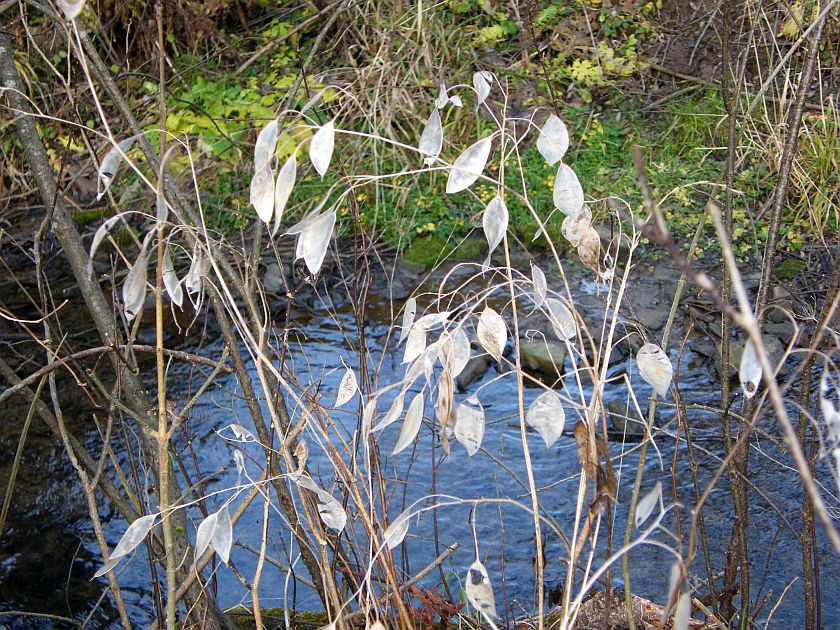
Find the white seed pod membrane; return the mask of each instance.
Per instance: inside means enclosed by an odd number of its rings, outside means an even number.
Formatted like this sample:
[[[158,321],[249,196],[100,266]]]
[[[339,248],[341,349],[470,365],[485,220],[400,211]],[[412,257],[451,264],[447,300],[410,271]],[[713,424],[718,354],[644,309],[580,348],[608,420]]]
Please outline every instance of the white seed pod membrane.
[[[265,125],[258,135],[255,145],[255,157],[254,161],[255,165],[255,171],[259,171],[266,166],[271,167],[271,162],[275,154],[278,138],[278,120],[274,119]]]
[[[757,352],[753,343],[752,339],[749,339],[744,348],[741,359],[739,369],[739,378],[745,397],[749,399],[755,395],[762,377],[762,371]]]
[[[600,258],[600,236],[594,228],[590,227],[583,232],[582,236],[577,248],[578,255],[583,263],[589,268],[597,272],[599,268]]]
[[[298,486],[308,489],[318,496],[318,511],[325,525],[330,528],[338,532],[342,531],[346,525],[347,517],[346,513],[339,502],[327,492],[322,489],[309,477],[301,475],[294,479]]]
[[[59,0],[58,2],[59,6],[67,19],[73,20],[80,14],[85,4],[85,0]]]
[[[226,564],[229,558],[229,554],[232,544],[232,525],[226,504],[215,513],[211,514],[200,523],[197,530],[195,552],[195,563],[199,560],[208,547],[212,548]]]
[[[183,290],[175,272],[171,256],[170,247],[168,241],[164,250],[163,265],[162,272],[164,285],[168,295],[174,304],[181,308],[183,302]]]
[[[266,223],[270,222],[273,214],[275,194],[274,176],[269,163],[265,163],[254,174],[250,183],[250,203],[254,208],[259,218]]]
[[[410,523],[410,512],[408,508],[398,516],[388,527],[384,533],[385,544],[389,549],[393,549],[402,543],[408,531]]]
[[[426,348],[426,329],[417,322],[411,326],[407,338],[402,364],[410,363],[422,354]]]
[[[388,426],[397,420],[402,413],[404,406],[405,394],[407,393],[403,389],[394,400],[386,414],[375,430],[381,430]]]
[[[418,149],[424,157],[424,161],[426,165],[431,166],[436,160],[440,154],[443,143],[443,130],[439,110],[434,108],[420,137]]]
[[[297,167],[296,166],[296,157],[294,152],[286,161],[280,170],[276,179],[274,194],[274,222],[272,232],[272,237],[278,232],[282,219],[284,211],[293,190],[295,184]]]
[[[565,413],[560,396],[552,390],[547,390],[536,399],[527,410],[525,420],[527,425],[537,431],[546,443],[546,447],[550,448],[557,439],[561,436],[565,426]]]
[[[487,619],[492,623],[496,617],[495,599],[487,571],[483,564],[477,558],[468,570],[465,588],[465,592],[469,603]]]
[[[356,393],[358,389],[357,379],[353,370],[349,366],[346,370],[338,389],[336,400],[334,406],[339,407],[351,400]]]
[[[653,343],[646,344],[638,351],[636,359],[638,369],[643,380],[652,386],[657,394],[664,397],[668,392],[673,374],[673,368],[669,358],[662,348]]]
[[[470,358],[471,351],[469,339],[463,328],[460,326],[453,331],[446,331],[442,336],[442,340],[440,357],[442,365],[451,375],[453,379],[460,375],[466,366]]]
[[[483,212],[482,223],[484,232],[489,246],[488,261],[493,252],[503,239],[508,227],[509,215],[507,207],[500,196],[496,195],[488,204]]]
[[[532,263],[532,281],[534,289],[534,297],[535,309],[539,309],[545,301],[547,293],[547,282],[544,274],[540,267]]]
[[[494,358],[498,361],[501,361],[507,339],[507,329],[503,318],[495,310],[488,306],[484,310],[480,316],[477,328],[477,338],[482,347]]]
[[[567,216],[563,221],[561,228],[561,233],[569,242],[573,247],[577,248],[581,243],[584,236],[591,228],[592,215],[588,207],[585,204],[582,210],[577,216]]]
[[[555,333],[559,339],[563,341],[576,339],[577,331],[575,319],[569,308],[560,300],[555,298],[547,298],[545,302],[549,312],[549,320]]]
[[[410,330],[416,316],[417,306],[415,298],[411,297],[406,300],[404,307],[400,335],[398,343],[402,343],[404,339],[408,336]]]
[[[551,114],[543,126],[537,141],[537,147],[539,151],[548,164],[552,165],[561,160],[564,156],[569,146],[569,134],[566,126],[560,118],[553,114]]]
[[[483,171],[488,159],[492,145],[492,137],[487,137],[475,143],[466,149],[456,160],[449,172],[446,189],[446,194],[453,194],[467,189],[477,180]]]
[[[415,395],[410,404],[398,439],[393,451],[394,456],[409,446],[414,440],[419,432],[422,423],[424,408],[424,399],[422,391]]]
[[[445,105],[449,103],[449,99],[447,91],[445,84],[441,83],[439,90],[439,95],[434,102],[436,109],[442,109]]]
[[[331,238],[336,218],[334,210],[323,214],[313,220],[299,235],[298,248],[300,255],[304,260],[308,270],[313,275],[317,275],[323,263]]]
[[[130,322],[134,319],[141,309],[145,300],[147,276],[147,247],[150,240],[151,232],[144,241],[135,263],[129,271],[124,282],[122,294],[125,314],[127,321]]]
[[[553,193],[553,201],[556,208],[568,216],[573,217],[577,217],[584,205],[584,196],[582,188],[577,176],[573,170],[566,164],[561,164],[555,179]]]
[[[635,517],[635,525],[637,529],[643,524],[652,513],[657,505],[660,501],[662,494],[662,486],[661,482],[657,482],[653,489],[650,491],[638,502]]]
[[[480,449],[485,430],[485,413],[477,398],[472,396],[457,406],[454,433],[455,437],[465,448],[469,456],[474,455]]]
[[[123,159],[123,155],[130,150],[137,136],[132,136],[119,142],[116,146],[112,146],[100,162],[98,173],[97,189],[98,189],[96,200],[98,201],[104,196],[111,184],[115,175],[121,164]]]
[[[132,522],[123,535],[112,553],[110,554],[109,561],[94,574],[95,579],[107,573],[114,568],[121,558],[133,551],[145,538],[151,530],[158,515],[159,514],[155,513],[141,517]]]
[[[474,73],[473,78],[473,83],[477,96],[476,108],[478,108],[487,98],[490,94],[493,80],[493,76],[491,72],[487,71],[479,71]]]
[[[691,618],[692,607],[691,600],[691,595],[688,593],[681,593],[676,608],[672,630],[688,630]]]
[[[334,139],[335,133],[334,120],[331,120],[318,129],[310,142],[309,154],[313,165],[318,173],[323,177],[329,168],[334,149]]]
[[[119,219],[121,215],[117,215],[108,219],[101,224],[95,233],[90,249],[87,270],[88,276],[93,272],[93,259],[101,243]]]

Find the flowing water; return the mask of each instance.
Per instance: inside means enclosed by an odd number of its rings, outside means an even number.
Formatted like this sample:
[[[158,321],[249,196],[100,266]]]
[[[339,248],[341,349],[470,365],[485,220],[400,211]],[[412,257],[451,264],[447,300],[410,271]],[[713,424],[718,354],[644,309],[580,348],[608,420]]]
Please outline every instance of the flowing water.
[[[36,422],[29,437],[12,509],[0,545],[0,609],[47,612],[83,621],[90,615],[88,627],[116,627],[116,612],[107,596],[100,601],[101,583],[89,580],[101,562],[82,497],[64,453]],[[528,507],[530,501],[518,420],[518,401],[515,379],[492,368],[455,400],[477,393],[488,419],[481,452],[469,458],[458,443],[446,459],[425,425],[413,447],[394,457],[389,456],[401,423],[392,424],[378,437],[389,487],[389,512],[392,518],[406,505],[435,493],[467,500],[508,498]],[[764,622],[787,586],[791,585],[773,616],[773,626],[802,624],[801,551],[794,538],[800,527],[801,486],[788,458],[769,438],[779,434],[769,419],[753,442],[750,528],[753,597],[764,602],[757,620]],[[237,480],[232,450],[243,449],[250,478],[259,476],[260,448],[231,441],[230,423],[249,425],[248,412],[233,376],[220,378],[193,408],[189,418],[190,444],[180,435],[175,441],[190,472],[196,462],[204,479],[210,512],[234,494],[230,490]],[[533,563],[535,546],[532,515],[517,505],[487,502],[478,506],[475,520],[479,552],[489,571],[499,610],[513,616],[535,609]],[[324,402],[331,403],[346,365],[356,368],[358,359],[345,340],[356,324],[349,303],[329,314],[323,305],[302,317],[289,358],[301,382],[316,384]],[[457,598],[474,555],[469,504],[440,497],[441,506],[412,520],[400,566],[412,576],[451,544],[461,546],[441,567],[451,593]],[[566,433],[549,450],[535,433],[528,438],[543,516],[571,536],[575,516],[579,466],[575,440],[569,436],[574,417],[568,412]],[[710,363],[686,349],[681,362],[680,386],[689,406],[689,419],[698,454],[700,485],[704,489],[717,470],[723,451],[720,423],[715,414],[692,406],[717,406],[720,392]],[[671,463],[677,448],[676,489],[682,503],[680,530],[687,541],[694,493],[685,444],[673,438],[676,427],[672,407],[661,406],[656,423],[662,430],[648,454],[642,491],[662,481],[666,505],[673,502]],[[389,333],[392,309],[386,296],[373,294],[369,303],[366,339],[380,386],[400,379],[404,369]],[[665,600],[672,555],[660,546],[644,546],[631,552],[632,591],[658,602]],[[732,506],[725,474],[709,497],[703,511],[713,567],[724,565],[724,549],[731,536]],[[147,561],[143,547],[117,571],[132,616],[141,627],[154,617]],[[613,439],[610,450],[620,484],[613,517],[615,551],[623,535],[629,494],[638,462],[637,443]],[[261,586],[261,605],[315,609],[320,605],[312,591],[268,565]],[[260,546],[263,502],[255,501],[236,525],[232,560],[243,576],[253,576],[257,558],[246,547]],[[824,627],[840,627],[840,608],[831,604],[840,592],[840,566],[821,534],[818,539]],[[10,465],[26,406],[1,407],[4,480]],[[247,590],[224,565],[216,570],[212,585],[224,607],[248,602]],[[200,371],[178,362],[169,370],[176,404],[182,405],[202,380]],[[565,546],[550,533],[545,548],[547,587],[558,587],[565,576]],[[294,545],[275,514],[269,524],[269,554],[279,559],[296,558]],[[331,491],[331,466],[312,436],[308,435],[310,471]],[[636,375],[630,359],[612,365],[610,374],[628,374],[641,404],[645,409],[650,391]],[[354,438],[356,398],[332,417],[349,443]],[[193,337],[181,347],[217,358],[223,348],[210,325],[199,350]],[[61,622],[0,615],[0,628],[61,627]],[[108,542],[113,546],[125,530],[125,523],[105,507],[103,514]],[[119,434],[122,463],[137,466],[135,441],[129,432]],[[75,428],[87,427],[87,441],[96,453],[98,441],[87,410],[74,419]],[[627,399],[627,388],[618,380],[606,390],[607,401]],[[673,535],[679,530],[673,507],[662,522]],[[601,566],[605,552],[605,523],[593,566]],[[698,554],[690,573],[705,578],[702,554]],[[441,573],[435,570],[422,583],[431,588],[440,585]],[[525,407],[542,391],[538,387],[525,389]],[[818,476],[831,489],[831,477],[821,466]],[[655,539],[673,546],[678,544],[664,532]],[[140,467],[137,472],[152,493],[152,482]],[[621,586],[618,564],[610,577]],[[379,413],[388,409],[389,397],[379,402]],[[196,525],[201,515],[193,508],[189,515]],[[581,283],[581,293],[592,293],[592,287]]]

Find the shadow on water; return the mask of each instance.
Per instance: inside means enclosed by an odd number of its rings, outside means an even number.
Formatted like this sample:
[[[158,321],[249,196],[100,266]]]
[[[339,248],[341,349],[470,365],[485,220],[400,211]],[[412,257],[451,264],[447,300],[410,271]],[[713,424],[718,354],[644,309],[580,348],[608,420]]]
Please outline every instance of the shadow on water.
[[[44,611],[82,621],[93,610],[90,627],[107,627],[117,619],[108,597],[102,597],[103,581],[89,581],[100,562],[81,493],[66,458],[36,422],[29,438],[15,498],[0,548],[0,610]],[[379,434],[379,443],[392,489],[388,511],[392,518],[406,505],[432,494],[431,466],[436,466],[435,492],[467,500],[511,497],[526,506],[529,502],[517,417],[518,405],[514,378],[501,378],[493,366],[455,400],[477,393],[486,413],[487,427],[481,452],[470,458],[458,443],[444,460],[428,426],[424,426],[413,447],[393,458],[389,456],[401,424],[396,423]],[[767,600],[758,618],[764,620],[787,585],[793,583],[773,618],[781,625],[802,623],[801,552],[796,540],[802,489],[787,457],[769,440],[759,434],[753,443],[752,469],[754,484],[750,530],[753,552],[753,597]],[[237,479],[232,449],[242,449],[250,478],[258,476],[259,449],[253,444],[233,444],[226,428],[232,423],[250,424],[234,378],[225,377],[195,406],[185,427],[190,434],[189,444],[181,433],[174,443],[188,462],[194,452],[208,493],[220,491],[207,501],[210,512],[218,508]],[[477,530],[480,552],[491,576],[500,611],[503,599],[515,613],[534,609],[534,545],[532,516],[514,505],[485,504],[478,507]],[[289,358],[301,382],[317,383],[323,401],[333,401],[345,364],[357,367],[357,356],[349,349],[345,336],[355,325],[350,304],[335,304],[331,315],[323,304],[299,319]],[[445,547],[458,542],[462,547],[442,566],[452,596],[457,597],[473,555],[467,504],[441,499],[437,512],[437,545],[433,511],[412,520],[400,565],[409,575],[421,570]],[[571,531],[575,515],[579,465],[574,440],[564,436],[548,451],[536,433],[528,438],[544,517],[563,531]],[[718,405],[719,395],[711,362],[687,350],[680,385],[689,406],[691,427],[698,449],[701,488],[712,479],[723,453],[721,433],[714,414],[691,407]],[[684,443],[676,445],[673,407],[661,406],[655,449],[649,450],[643,490],[661,480],[667,502],[672,502],[671,462],[677,447],[677,491],[685,507],[695,502]],[[387,340],[392,310],[387,296],[373,294],[368,307],[367,343],[382,386],[402,376],[401,350],[393,351],[394,339]],[[672,557],[660,548],[644,547],[631,553],[633,591],[658,602],[664,600]],[[725,474],[703,509],[714,567],[724,565],[724,549],[731,536],[732,507]],[[118,578],[134,617],[141,625],[153,618],[147,560],[142,546]],[[262,606],[316,608],[320,605],[311,591],[270,566],[262,582]],[[251,575],[257,563],[251,549],[259,546],[263,505],[254,502],[237,524],[232,558],[241,573]],[[613,516],[616,540],[623,535],[629,493],[637,461],[635,442],[614,440],[610,448],[621,483]],[[18,403],[2,407],[2,470],[7,478],[25,408]],[[246,590],[224,566],[215,573],[214,586],[224,607],[249,602]],[[559,586],[565,575],[565,546],[552,535],[545,546],[548,588]],[[176,404],[182,404],[201,380],[200,372],[175,363],[169,371]],[[311,475],[330,490],[332,466],[309,436]],[[840,566],[835,561],[821,564],[822,595],[825,602],[840,593]],[[91,410],[81,402],[72,411],[77,435],[86,435],[96,453],[98,437],[90,422]],[[355,401],[334,413],[344,439],[351,441],[356,426]],[[635,374],[631,359],[623,357],[610,371],[629,374],[642,406],[650,391]],[[126,525],[105,508],[103,516],[109,543],[115,545]],[[276,517],[271,522],[272,546],[288,551],[290,542]],[[840,626],[840,609],[823,606],[824,627]],[[200,352],[217,358],[222,348],[212,333]],[[33,619],[10,621],[0,615],[0,627],[39,627]],[[624,384],[608,387],[607,402],[627,399]],[[123,460],[136,445],[125,432],[119,457]],[[683,537],[690,527],[689,507],[681,510]],[[673,509],[663,523],[672,532],[678,531]],[[524,394],[526,407],[542,390],[529,387]],[[434,571],[424,582],[432,588],[440,583],[440,573]],[[691,573],[705,578],[700,554]],[[760,427],[773,437],[778,433],[769,419]],[[200,521],[200,513],[189,511],[193,527]],[[390,398],[379,401],[379,413],[386,411]],[[620,570],[612,572],[613,583],[620,586]],[[822,536],[819,549],[832,557]],[[195,342],[187,339],[183,348],[195,351]],[[596,565],[605,552],[602,535]],[[831,480],[827,470],[818,470],[821,480]],[[568,411],[567,433],[576,418]]]

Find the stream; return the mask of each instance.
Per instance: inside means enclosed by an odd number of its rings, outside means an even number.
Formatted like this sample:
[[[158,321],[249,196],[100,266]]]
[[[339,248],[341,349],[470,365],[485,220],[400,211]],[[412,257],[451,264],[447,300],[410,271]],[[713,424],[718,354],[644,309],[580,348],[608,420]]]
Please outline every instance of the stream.
[[[100,598],[106,580],[90,581],[101,560],[83,497],[65,454],[35,417],[27,441],[13,501],[0,544],[0,611],[34,611],[74,618],[92,628],[118,627],[118,617],[109,597]],[[477,394],[487,418],[482,450],[471,457],[453,440],[451,454],[444,459],[426,423],[412,447],[395,456],[390,454],[400,429],[400,420],[378,434],[389,491],[389,514],[392,519],[407,505],[434,493],[464,500],[508,498],[528,507],[530,500],[519,427],[516,379],[492,366],[455,398],[456,403]],[[773,614],[772,627],[799,627],[803,623],[801,551],[794,536],[800,529],[801,485],[789,455],[780,450],[780,432],[771,418],[765,418],[752,441],[750,539],[752,550],[752,599],[764,602],[756,620],[762,628],[785,589],[789,588]],[[230,424],[251,425],[234,376],[221,376],[190,412],[191,445],[180,432],[175,443],[192,472],[193,454],[205,480],[209,511],[216,511],[238,479],[232,451],[242,449],[248,476],[259,477],[260,447],[234,442]],[[475,519],[479,553],[491,577],[497,608],[504,621],[535,610],[533,516],[516,505],[495,502],[479,504]],[[356,326],[350,302],[335,298],[331,309],[315,298],[310,312],[301,312],[288,359],[303,384],[320,379],[321,400],[331,405],[346,366],[358,368],[358,357],[348,346],[345,335]],[[453,543],[461,547],[441,565],[452,596],[457,598],[474,555],[469,504],[441,498],[437,513],[437,551],[433,510],[412,519],[399,566],[413,576]],[[697,453],[701,489],[705,488],[717,471],[724,452],[720,422],[715,413],[699,408],[719,406],[720,394],[713,360],[696,350],[705,342],[701,339],[682,353],[679,380]],[[579,466],[576,444],[571,434],[576,412],[567,409],[566,432],[549,450],[535,432],[527,436],[543,514],[571,537],[576,510]],[[672,507],[662,523],[674,536],[679,528],[687,541],[694,490],[684,441],[675,441],[676,421],[672,404],[658,407],[655,448],[649,448],[641,492],[662,481],[666,507],[673,503],[671,464],[677,448],[676,489],[683,506],[679,525]],[[388,295],[373,290],[367,308],[366,341],[380,387],[402,378],[401,351],[390,336],[391,303]],[[661,604],[666,598],[672,555],[661,547],[641,546],[630,553],[632,592]],[[623,537],[630,493],[638,461],[638,442],[611,436],[610,451],[619,488],[613,512],[613,552]],[[124,597],[139,628],[147,625],[155,615],[144,546],[117,570]],[[723,567],[734,514],[725,474],[708,497],[703,511],[713,567]],[[320,608],[315,592],[268,564],[261,583],[262,607]],[[235,527],[232,561],[243,575],[253,576],[257,557],[247,548],[260,546],[263,504],[255,500]],[[840,593],[840,565],[822,534],[818,535],[823,627],[840,627],[840,608],[832,603]],[[638,376],[630,353],[613,358],[605,402],[627,403],[628,391],[620,376],[629,378],[644,411],[651,390]],[[27,407],[19,400],[0,406],[0,448],[4,489]],[[97,454],[99,441],[88,405],[72,392],[74,381],[62,377],[72,427]],[[202,380],[205,369],[175,362],[169,370],[170,396],[180,408]],[[559,587],[566,578],[566,549],[557,536],[549,534],[545,546],[547,590]],[[225,608],[249,602],[247,591],[227,567],[220,566],[211,584]],[[328,491],[339,494],[331,480],[331,465],[311,434],[306,434],[311,475]],[[666,296],[676,276],[671,272],[640,274],[639,294]],[[214,359],[222,354],[222,343],[210,322],[199,350],[192,336],[175,344]],[[285,562],[291,540],[274,513],[269,524],[269,553]],[[352,442],[358,406],[358,396],[333,415],[345,441]],[[60,621],[0,614],[0,628],[66,627]],[[112,549],[127,526],[106,504],[101,509],[107,539]],[[137,454],[136,442],[128,428],[117,437],[119,460],[129,468],[129,453]],[[572,279],[583,302],[597,303],[596,288],[582,273]],[[680,317],[667,349],[676,369],[685,320]],[[829,492],[837,487],[823,459],[818,462],[817,478]],[[604,522],[592,567],[601,566],[606,551]],[[698,553],[691,568],[691,578],[706,579],[702,553]],[[435,569],[421,583],[430,589],[440,585],[441,573]],[[534,386],[525,388],[525,408],[543,391]],[[384,414],[394,396],[382,396],[377,411]],[[611,573],[612,584],[621,586],[620,562]],[[674,540],[660,531],[654,539],[674,546]],[[442,276],[435,274],[424,286],[434,288]],[[189,515],[196,526],[201,516],[193,506]],[[153,481],[138,469],[151,494]],[[286,305],[278,299],[276,315]],[[635,310],[648,308],[642,299]]]

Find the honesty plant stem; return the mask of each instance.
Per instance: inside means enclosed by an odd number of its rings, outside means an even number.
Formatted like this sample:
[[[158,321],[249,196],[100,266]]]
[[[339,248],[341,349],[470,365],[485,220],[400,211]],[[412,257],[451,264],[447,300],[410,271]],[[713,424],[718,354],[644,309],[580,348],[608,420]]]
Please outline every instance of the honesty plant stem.
[[[169,463],[168,452],[169,440],[166,405],[166,375],[164,358],[163,327],[163,265],[165,245],[165,223],[159,219],[157,227],[157,257],[155,291],[156,358],[158,417],[157,443],[158,449],[159,483],[159,507],[162,517],[166,575],[166,630],[176,630],[176,562],[169,506]],[[156,8],[156,16],[158,31],[159,77],[159,104],[161,129],[159,155],[164,156],[166,122],[164,46],[162,3],[158,2]],[[163,176],[156,182],[159,188],[164,187]],[[162,156],[161,174],[165,160]],[[157,195],[162,195],[163,191],[159,190]]]

